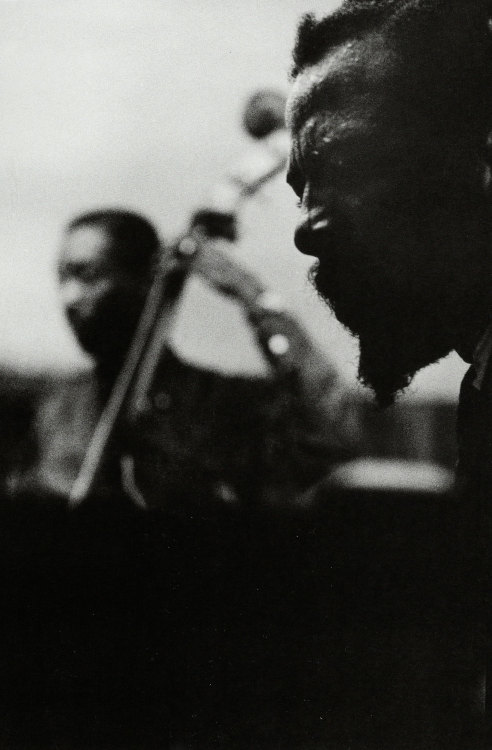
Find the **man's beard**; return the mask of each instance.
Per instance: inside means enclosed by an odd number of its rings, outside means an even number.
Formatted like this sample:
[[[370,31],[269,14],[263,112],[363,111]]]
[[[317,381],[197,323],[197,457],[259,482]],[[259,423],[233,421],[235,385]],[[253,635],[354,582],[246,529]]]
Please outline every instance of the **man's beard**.
[[[444,253],[430,252],[408,263],[405,258],[399,265],[393,253],[386,253],[389,262],[374,261],[374,255],[361,245],[352,244],[350,252],[336,253],[318,263],[311,269],[310,279],[321,297],[329,306],[337,318],[360,341],[359,380],[374,391],[378,404],[383,407],[391,404],[398,393],[408,387],[418,370],[446,356],[457,343],[457,335],[464,322],[484,313],[475,309],[485,301],[486,314],[490,293],[486,288],[488,279],[486,255],[482,245],[464,259],[462,268],[454,268],[453,263],[460,255],[443,239],[444,252],[449,251],[449,270],[441,260],[427,262],[428,258],[444,257]]]

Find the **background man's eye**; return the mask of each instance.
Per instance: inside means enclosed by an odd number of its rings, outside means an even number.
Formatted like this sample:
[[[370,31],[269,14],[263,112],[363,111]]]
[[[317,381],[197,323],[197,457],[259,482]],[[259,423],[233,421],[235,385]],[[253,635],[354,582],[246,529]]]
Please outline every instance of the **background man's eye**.
[[[80,271],[79,275],[79,279],[82,281],[88,282],[96,280],[98,277],[98,275],[96,271],[92,269],[85,269],[82,271]]]

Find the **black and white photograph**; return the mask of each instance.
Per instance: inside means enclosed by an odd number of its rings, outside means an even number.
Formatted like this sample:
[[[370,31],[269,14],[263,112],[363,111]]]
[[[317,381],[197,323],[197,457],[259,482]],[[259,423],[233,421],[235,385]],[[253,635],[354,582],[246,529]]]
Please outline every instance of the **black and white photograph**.
[[[478,0],[0,0],[0,156],[2,164],[0,220],[0,750],[491,750],[492,506],[492,2]]]

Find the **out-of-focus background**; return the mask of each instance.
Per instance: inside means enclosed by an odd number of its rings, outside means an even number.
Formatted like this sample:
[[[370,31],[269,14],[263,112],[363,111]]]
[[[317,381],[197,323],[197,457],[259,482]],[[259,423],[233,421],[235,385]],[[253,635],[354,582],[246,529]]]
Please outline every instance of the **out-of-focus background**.
[[[0,208],[0,363],[31,369],[78,366],[82,360],[59,310],[54,273],[54,261],[63,224],[77,213],[98,207],[121,206],[140,211],[156,223],[164,237],[172,237],[185,228],[193,208],[205,204],[212,188],[250,144],[241,126],[241,112],[249,93],[266,86],[287,90],[290,53],[298,17],[311,9],[321,13],[338,3],[334,0],[74,0],[3,0],[0,4],[0,94],[2,102],[0,152],[3,169]],[[254,198],[242,213],[241,240],[234,252],[282,292],[349,381],[354,381],[357,357],[355,344],[321,304],[305,279],[310,262],[295,250],[292,237],[296,214],[295,198],[281,176]],[[256,372],[265,366],[238,311],[193,280],[187,291],[175,333],[176,346],[186,358],[224,370]],[[420,374],[404,399],[454,400],[465,365],[454,355]]]

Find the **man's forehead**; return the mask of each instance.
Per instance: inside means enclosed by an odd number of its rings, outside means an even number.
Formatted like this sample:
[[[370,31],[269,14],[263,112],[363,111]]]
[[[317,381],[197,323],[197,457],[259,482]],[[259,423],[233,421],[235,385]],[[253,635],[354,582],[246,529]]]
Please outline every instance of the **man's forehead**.
[[[378,124],[374,117],[362,117],[353,116],[348,120],[344,113],[335,113],[323,111],[317,115],[311,115],[301,126],[296,137],[292,140],[291,157],[291,163],[296,162],[300,164],[316,163],[321,154],[336,154],[340,157],[341,149],[351,150],[356,143],[359,148],[372,150],[380,140]],[[385,143],[390,139],[391,134],[386,132]]]
[[[81,225],[70,230],[66,233],[62,240],[59,256],[59,262],[64,263],[83,263],[106,262],[112,260],[112,244],[110,235],[104,228],[100,226]]]
[[[329,110],[333,113],[350,110],[365,103],[375,109],[376,102],[388,97],[388,88],[387,83],[395,68],[395,57],[382,35],[377,33],[370,33],[361,39],[349,40],[329,50],[319,62],[306,68],[297,76],[293,85],[287,106],[287,122],[292,131],[297,132],[305,121],[316,112]]]

